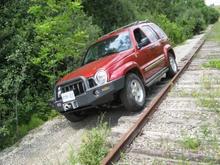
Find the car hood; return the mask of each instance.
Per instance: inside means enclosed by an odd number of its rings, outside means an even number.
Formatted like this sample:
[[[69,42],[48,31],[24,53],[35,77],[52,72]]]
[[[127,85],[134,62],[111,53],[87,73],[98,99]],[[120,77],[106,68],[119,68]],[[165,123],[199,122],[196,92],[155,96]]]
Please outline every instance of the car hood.
[[[119,60],[120,58],[119,54],[121,54],[122,53],[117,53],[115,54],[109,55],[87,64],[83,66],[82,66],[74,71],[73,71],[66,75],[58,81],[57,85],[61,84],[66,81],[82,76],[85,76],[83,77],[88,78],[94,76],[97,71],[97,70],[102,69],[106,70],[109,66],[111,66],[114,62]]]

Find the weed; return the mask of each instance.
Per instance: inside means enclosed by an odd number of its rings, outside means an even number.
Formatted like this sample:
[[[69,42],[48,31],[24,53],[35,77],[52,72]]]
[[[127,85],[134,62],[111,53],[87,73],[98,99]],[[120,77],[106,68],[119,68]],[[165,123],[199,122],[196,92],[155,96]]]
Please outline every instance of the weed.
[[[208,90],[211,89],[212,84],[211,80],[209,76],[204,76],[202,79],[201,83],[203,90],[204,88]]]
[[[113,165],[129,165],[132,163],[128,163],[130,162],[126,159],[126,154],[123,152],[121,152],[120,155],[120,162],[113,163]],[[122,163],[121,164],[121,162],[122,162]]]
[[[181,89],[176,89],[172,90],[169,94],[171,96],[185,97],[190,97],[192,95],[190,91],[188,91]]]
[[[214,26],[212,30],[209,35],[208,40],[215,41],[220,41],[220,29],[219,31],[220,27],[220,22],[218,21]]]
[[[97,126],[91,130],[86,132],[81,145],[78,153],[72,152],[70,157],[69,160],[70,164],[75,165],[77,164],[94,165],[100,164],[100,162],[104,157],[107,153],[109,148],[107,146],[107,141],[106,139],[109,133],[109,129],[107,125],[107,123],[103,123],[102,117],[101,119]]]
[[[31,118],[30,122],[28,124],[19,126],[18,131],[19,134],[18,137],[22,137],[26,135],[29,131],[43,124],[45,122],[39,118],[35,115],[34,114]]]
[[[180,165],[191,165],[189,164],[191,163],[186,160],[181,160],[181,162],[177,164]]]
[[[208,125],[205,125],[201,126],[201,132],[203,133],[204,137],[208,137],[211,133],[211,132],[208,127]]]
[[[219,99],[220,95],[220,87],[214,88],[213,84],[219,84],[219,78],[215,77],[208,76],[204,76],[201,80],[201,89],[192,93],[192,95],[195,99],[196,98],[197,103],[199,106],[207,108],[209,110],[219,113],[220,111],[220,103]]]
[[[188,149],[197,150],[201,144],[201,142],[198,138],[190,137],[184,137],[182,143],[184,148]]]
[[[220,69],[220,59],[213,59],[209,61],[208,62],[208,63],[203,64],[203,67],[208,68],[213,68]]]

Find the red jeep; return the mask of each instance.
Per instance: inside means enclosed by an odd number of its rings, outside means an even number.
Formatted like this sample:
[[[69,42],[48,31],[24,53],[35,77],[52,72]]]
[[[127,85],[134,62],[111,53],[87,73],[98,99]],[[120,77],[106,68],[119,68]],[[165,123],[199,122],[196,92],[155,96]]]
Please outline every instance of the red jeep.
[[[145,90],[145,86],[149,86],[160,79],[165,73],[169,77],[174,76],[178,70],[175,58],[175,54],[170,44],[167,36],[162,29],[153,23],[145,21],[133,23],[118,29],[102,37],[95,43],[89,47],[86,53],[81,67],[74,71],[66,75],[57,82],[55,89],[55,99],[53,103],[60,113],[61,113],[69,120],[73,122],[81,120],[84,116],[83,114],[84,110],[109,104],[123,103],[127,111],[138,111],[144,108],[146,97]]]

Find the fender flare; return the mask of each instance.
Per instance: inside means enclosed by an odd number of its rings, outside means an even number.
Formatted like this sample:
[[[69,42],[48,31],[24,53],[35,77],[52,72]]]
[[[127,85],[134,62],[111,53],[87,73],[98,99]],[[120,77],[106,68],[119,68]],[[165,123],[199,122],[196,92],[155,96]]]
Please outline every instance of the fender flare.
[[[176,60],[176,56],[174,51],[170,44],[166,44],[168,45],[165,45],[163,51],[164,51],[165,59],[168,65],[169,61],[169,58],[168,55],[169,57],[168,53],[171,52]]]
[[[119,67],[112,73],[110,77],[110,81],[117,79],[120,77],[121,77],[125,76],[128,72],[134,69],[138,71],[142,77],[141,76],[142,80],[144,76],[143,75],[139,68],[139,66],[136,62],[132,61],[127,63],[126,63]]]

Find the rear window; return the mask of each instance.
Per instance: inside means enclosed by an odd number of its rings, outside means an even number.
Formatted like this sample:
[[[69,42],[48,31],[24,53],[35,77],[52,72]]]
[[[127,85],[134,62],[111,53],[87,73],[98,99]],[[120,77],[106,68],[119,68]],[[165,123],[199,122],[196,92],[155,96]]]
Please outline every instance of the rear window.
[[[147,36],[150,40],[152,42],[156,42],[159,38],[157,34],[156,35],[155,31],[153,31],[151,27],[145,25],[141,27]]]
[[[167,36],[165,32],[158,26],[155,24],[151,24],[150,26],[154,29],[161,39],[162,38],[167,38]]]

